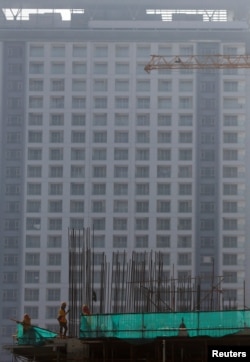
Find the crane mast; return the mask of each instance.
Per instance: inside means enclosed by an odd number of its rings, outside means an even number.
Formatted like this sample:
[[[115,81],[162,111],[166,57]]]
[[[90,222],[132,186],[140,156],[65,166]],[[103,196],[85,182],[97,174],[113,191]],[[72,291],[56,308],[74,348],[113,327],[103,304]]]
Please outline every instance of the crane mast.
[[[151,58],[144,68],[145,71],[149,73],[153,70],[170,69],[168,70],[179,69],[211,69],[240,68],[250,68],[250,55],[228,55],[213,54],[209,55],[189,55],[187,56],[183,55],[167,56],[155,55],[151,55]]]

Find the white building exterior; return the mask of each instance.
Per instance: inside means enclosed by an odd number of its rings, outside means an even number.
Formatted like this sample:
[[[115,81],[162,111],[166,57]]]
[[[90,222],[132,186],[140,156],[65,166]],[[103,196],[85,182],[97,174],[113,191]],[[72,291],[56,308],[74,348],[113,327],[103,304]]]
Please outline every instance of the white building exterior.
[[[206,54],[249,54],[249,23],[244,15],[233,16],[238,9],[231,8],[225,21],[206,21],[198,15],[173,15],[171,21],[162,22],[160,15],[145,15],[147,8],[157,8],[153,1],[152,6],[115,5],[117,1],[106,3],[109,12],[83,1],[84,14],[72,13],[72,21],[62,21],[59,14],[31,15],[29,20],[5,20],[3,14],[0,25],[4,30],[0,36],[2,72],[1,157],[2,200],[1,211],[1,294],[0,303],[2,320],[0,333],[3,344],[8,342],[14,327],[9,317],[20,318],[24,312],[30,313],[33,323],[46,328],[56,328],[56,313],[61,301],[68,300],[68,228],[95,227],[95,252],[105,252],[110,261],[113,251],[127,250],[129,256],[132,251],[158,250],[165,254],[164,269],[168,277],[200,276],[210,278],[212,265],[216,274],[222,277],[221,287],[225,306],[232,302],[240,309],[250,304],[249,287],[243,288],[249,284],[249,198],[248,187],[250,176],[248,169],[250,108],[249,103],[250,79],[248,69],[153,71],[150,75],[143,71],[152,54],[171,55]],[[193,8],[200,9],[195,2]]]

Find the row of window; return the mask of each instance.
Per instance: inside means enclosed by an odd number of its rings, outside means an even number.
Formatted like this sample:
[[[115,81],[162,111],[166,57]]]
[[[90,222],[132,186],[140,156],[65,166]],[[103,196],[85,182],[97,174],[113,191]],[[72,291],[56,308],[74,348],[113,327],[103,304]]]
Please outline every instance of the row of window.
[[[224,80],[223,87],[224,92],[237,92],[245,90],[245,82],[233,80],[234,81]],[[108,78],[101,79],[99,78],[93,80],[93,92],[108,92]],[[129,92],[130,88],[130,83],[129,79],[115,79],[114,87],[114,91],[119,92]],[[44,79],[34,78],[29,80],[29,91],[36,92],[44,92]],[[87,90],[86,85],[86,79],[78,79],[71,79],[71,86],[70,91],[77,92],[84,92]],[[157,92],[172,92],[173,88],[171,79],[158,79]],[[65,79],[50,79],[50,91],[61,92],[65,92]],[[136,92],[151,92],[150,83],[150,79],[136,79]],[[178,91],[181,92],[192,92],[194,89],[193,84],[193,80],[186,79],[182,80],[179,80]],[[215,91],[215,82],[201,82],[201,91],[206,93]],[[20,89],[23,85],[20,81],[10,80],[8,84],[8,90]]]
[[[113,122],[111,123],[117,126],[129,126],[130,122],[132,122],[137,126],[150,126],[150,113],[138,113],[135,115],[135,119],[132,120],[128,113],[115,113]],[[223,125],[226,127],[236,127],[244,125],[244,117],[239,117],[241,116],[233,114],[231,115],[224,115],[223,120]],[[94,112],[92,116],[93,120],[91,125],[96,126],[107,126],[108,122],[108,114],[104,112],[100,113],[96,113]],[[34,126],[43,126],[43,112],[30,112],[28,115],[28,124]],[[157,113],[157,126],[172,126],[172,118],[171,114],[164,113]],[[51,126],[64,126],[64,113],[51,113],[49,116],[49,121]],[[193,114],[184,113],[186,114],[179,114],[177,122],[179,126],[193,126]],[[73,113],[71,116],[71,122],[72,126],[81,126],[85,125],[85,121],[86,115],[83,113]],[[19,126],[23,124],[24,120],[22,115],[11,114],[7,116],[7,125],[12,126]],[[203,127],[213,127],[216,122],[216,116],[202,115],[199,121]],[[154,118],[154,126],[155,124],[155,116]],[[239,131],[235,131],[236,135]]]
[[[178,171],[177,175],[173,175],[170,165],[158,165],[154,171],[154,175],[158,178],[169,178],[173,177],[184,178],[193,178],[193,172],[192,165],[188,165],[178,166]],[[223,178],[242,178],[245,174],[245,168],[241,166],[223,166]],[[92,178],[108,178],[107,165],[101,166],[92,166]],[[130,174],[129,166],[114,166],[114,171],[112,177],[117,178],[128,178]],[[49,172],[48,177],[53,178],[64,178],[64,171],[63,166],[59,165],[54,166],[49,166]],[[34,166],[29,165],[27,169],[27,177],[32,178],[42,178],[42,166],[38,165]],[[139,178],[150,178],[150,166],[136,166],[134,177]],[[216,172],[216,167],[201,167],[200,174],[201,178],[205,179],[214,179]],[[6,178],[13,178],[20,177],[21,173],[21,169],[18,167],[8,167],[6,170]],[[71,177],[77,178],[84,177],[84,168],[77,165],[75,166],[71,166]],[[79,194],[74,192],[78,186],[71,184],[74,187],[71,190],[71,194]],[[85,191],[80,191],[81,196]]]
[[[244,159],[244,151],[237,149],[223,149],[223,161],[236,161]],[[157,148],[157,161],[171,161],[172,157],[172,148]],[[129,161],[129,148],[114,148],[113,157],[114,160],[118,160]],[[193,148],[184,148],[178,150],[178,161],[193,161]],[[107,148],[93,148],[92,153],[92,160],[105,161],[107,160]],[[150,160],[150,148],[137,148],[135,151],[135,160],[146,161]],[[64,160],[64,148],[49,148],[49,160]],[[200,159],[203,161],[215,161],[216,154],[214,149],[209,149],[200,151]],[[28,160],[42,160],[42,148],[32,148],[28,147]],[[71,148],[71,160],[85,160],[85,148]],[[21,150],[11,150],[5,154],[9,160],[19,160],[21,156]],[[85,139],[85,135],[80,132],[71,133],[74,141],[78,140]]]

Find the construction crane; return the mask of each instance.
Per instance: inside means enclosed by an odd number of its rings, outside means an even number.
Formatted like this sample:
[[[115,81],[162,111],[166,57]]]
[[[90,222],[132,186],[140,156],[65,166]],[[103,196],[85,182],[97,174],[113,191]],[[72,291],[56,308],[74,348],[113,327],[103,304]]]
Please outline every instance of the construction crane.
[[[153,70],[170,69],[168,70],[179,69],[211,69],[240,68],[250,68],[250,55],[226,55],[213,54],[209,55],[191,55],[185,56],[179,55],[171,56],[151,55],[151,58],[149,62],[144,68],[145,71],[149,73]]]

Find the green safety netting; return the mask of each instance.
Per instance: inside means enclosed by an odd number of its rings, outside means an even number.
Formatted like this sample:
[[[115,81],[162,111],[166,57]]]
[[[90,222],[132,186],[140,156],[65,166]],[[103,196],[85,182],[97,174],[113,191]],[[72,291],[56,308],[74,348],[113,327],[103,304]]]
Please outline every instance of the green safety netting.
[[[183,336],[187,335],[190,337],[202,336],[221,337],[229,334],[242,333],[246,332],[250,326],[250,311],[242,310],[236,310],[234,311],[196,312],[149,313],[131,314],[107,314],[101,315],[81,316],[80,325],[80,338],[99,338],[103,337],[107,338],[136,339],[153,339],[159,337],[166,337]]]
[[[17,329],[17,341],[18,345],[41,345],[45,342],[56,337],[58,335],[57,334],[51,331],[41,328],[35,326],[31,326],[26,330],[24,329],[22,324],[18,322]]]

